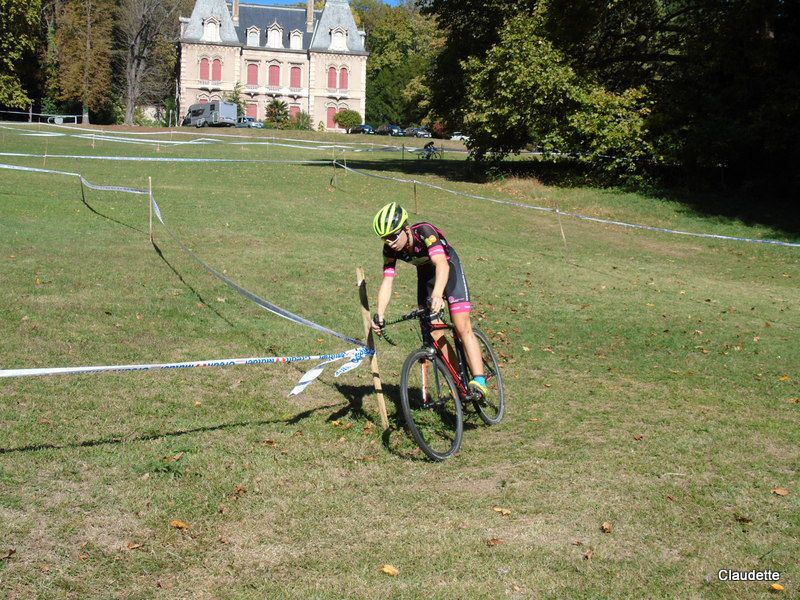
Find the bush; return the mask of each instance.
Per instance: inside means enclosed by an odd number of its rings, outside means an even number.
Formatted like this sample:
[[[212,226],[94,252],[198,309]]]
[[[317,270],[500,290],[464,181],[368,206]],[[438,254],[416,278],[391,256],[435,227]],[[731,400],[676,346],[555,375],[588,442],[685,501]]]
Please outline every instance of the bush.
[[[334,122],[338,124],[341,127],[349,131],[352,128],[362,123],[361,115],[356,111],[348,109],[337,112],[334,116]]]

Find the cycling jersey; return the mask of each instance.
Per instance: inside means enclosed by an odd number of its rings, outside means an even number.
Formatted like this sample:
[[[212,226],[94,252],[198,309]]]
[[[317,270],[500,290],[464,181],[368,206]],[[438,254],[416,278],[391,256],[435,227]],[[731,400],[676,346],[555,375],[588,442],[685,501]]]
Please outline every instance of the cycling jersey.
[[[411,238],[411,247],[406,246],[403,250],[396,252],[387,246],[383,246],[384,268],[384,277],[395,277],[397,259],[416,265],[418,277],[418,303],[424,307],[430,299],[435,282],[435,268],[430,258],[442,253],[449,262],[450,270],[445,290],[445,296],[451,313],[470,312],[471,307],[467,283],[456,250],[449,244],[441,231],[431,224],[423,222],[410,226]]]

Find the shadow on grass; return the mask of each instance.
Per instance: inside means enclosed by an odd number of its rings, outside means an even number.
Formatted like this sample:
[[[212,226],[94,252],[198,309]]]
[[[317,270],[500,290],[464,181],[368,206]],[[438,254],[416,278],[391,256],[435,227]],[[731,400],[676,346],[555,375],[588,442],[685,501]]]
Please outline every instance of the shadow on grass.
[[[340,404],[329,404],[304,411],[292,417],[285,419],[251,421],[242,421],[205,426],[175,431],[160,432],[144,434],[136,436],[114,436],[65,444],[38,444],[9,448],[0,448],[0,455],[7,454],[48,450],[58,450],[83,448],[107,445],[125,444],[131,442],[150,441],[165,438],[179,437],[185,435],[208,432],[237,429],[238,428],[281,424],[290,425],[295,424],[311,416],[316,412],[338,407]]]
[[[91,212],[100,217],[106,219],[119,225],[133,230],[144,235],[147,235],[147,232],[126,223],[104,214],[100,212],[90,205],[86,199],[85,194],[84,186],[81,185],[81,197],[82,202]]]
[[[664,169],[649,176],[648,183],[629,184],[623,187],[607,173],[570,158],[547,160],[535,158],[483,163],[459,160],[420,160],[415,158],[382,160],[356,158],[347,160],[347,167],[380,174],[401,173],[409,177],[416,175],[433,175],[449,181],[475,183],[485,183],[511,177],[536,180],[546,185],[567,188],[595,187],[642,194],[655,201],[666,200],[683,204],[687,214],[733,221],[738,220],[749,226],[760,225],[769,227],[788,237],[800,235],[800,205],[788,194],[767,182],[758,183],[737,181],[717,169],[695,170],[690,173]],[[347,178],[341,170],[333,187],[345,192]]]

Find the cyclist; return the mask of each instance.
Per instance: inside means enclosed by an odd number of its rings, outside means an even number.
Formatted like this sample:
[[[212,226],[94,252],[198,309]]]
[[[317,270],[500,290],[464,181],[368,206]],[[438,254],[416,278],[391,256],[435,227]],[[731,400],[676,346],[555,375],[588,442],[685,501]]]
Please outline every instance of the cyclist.
[[[473,379],[468,383],[471,390],[488,396],[481,352],[473,332],[470,317],[471,304],[466,280],[457,253],[438,228],[427,222],[408,225],[408,212],[396,203],[391,202],[380,209],[373,219],[373,230],[383,241],[383,279],[378,292],[376,319],[371,327],[379,336],[385,322],[384,315],[391,298],[397,259],[416,265],[418,278],[417,299],[421,307],[430,306],[432,312],[438,313],[447,304],[455,328],[463,344]],[[437,337],[443,333],[434,331]]]

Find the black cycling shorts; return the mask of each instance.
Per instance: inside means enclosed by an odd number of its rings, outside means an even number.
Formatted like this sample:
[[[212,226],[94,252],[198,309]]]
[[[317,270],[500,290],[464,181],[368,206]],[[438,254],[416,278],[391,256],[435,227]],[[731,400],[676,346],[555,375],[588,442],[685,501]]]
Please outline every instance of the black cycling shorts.
[[[463,312],[470,312],[471,308],[468,286],[459,258],[455,250],[452,247],[448,248],[450,269],[447,283],[445,289],[445,295],[451,315]],[[424,307],[428,305],[431,297],[435,282],[435,267],[432,262],[417,268],[418,281],[417,292],[417,298],[419,306]]]

